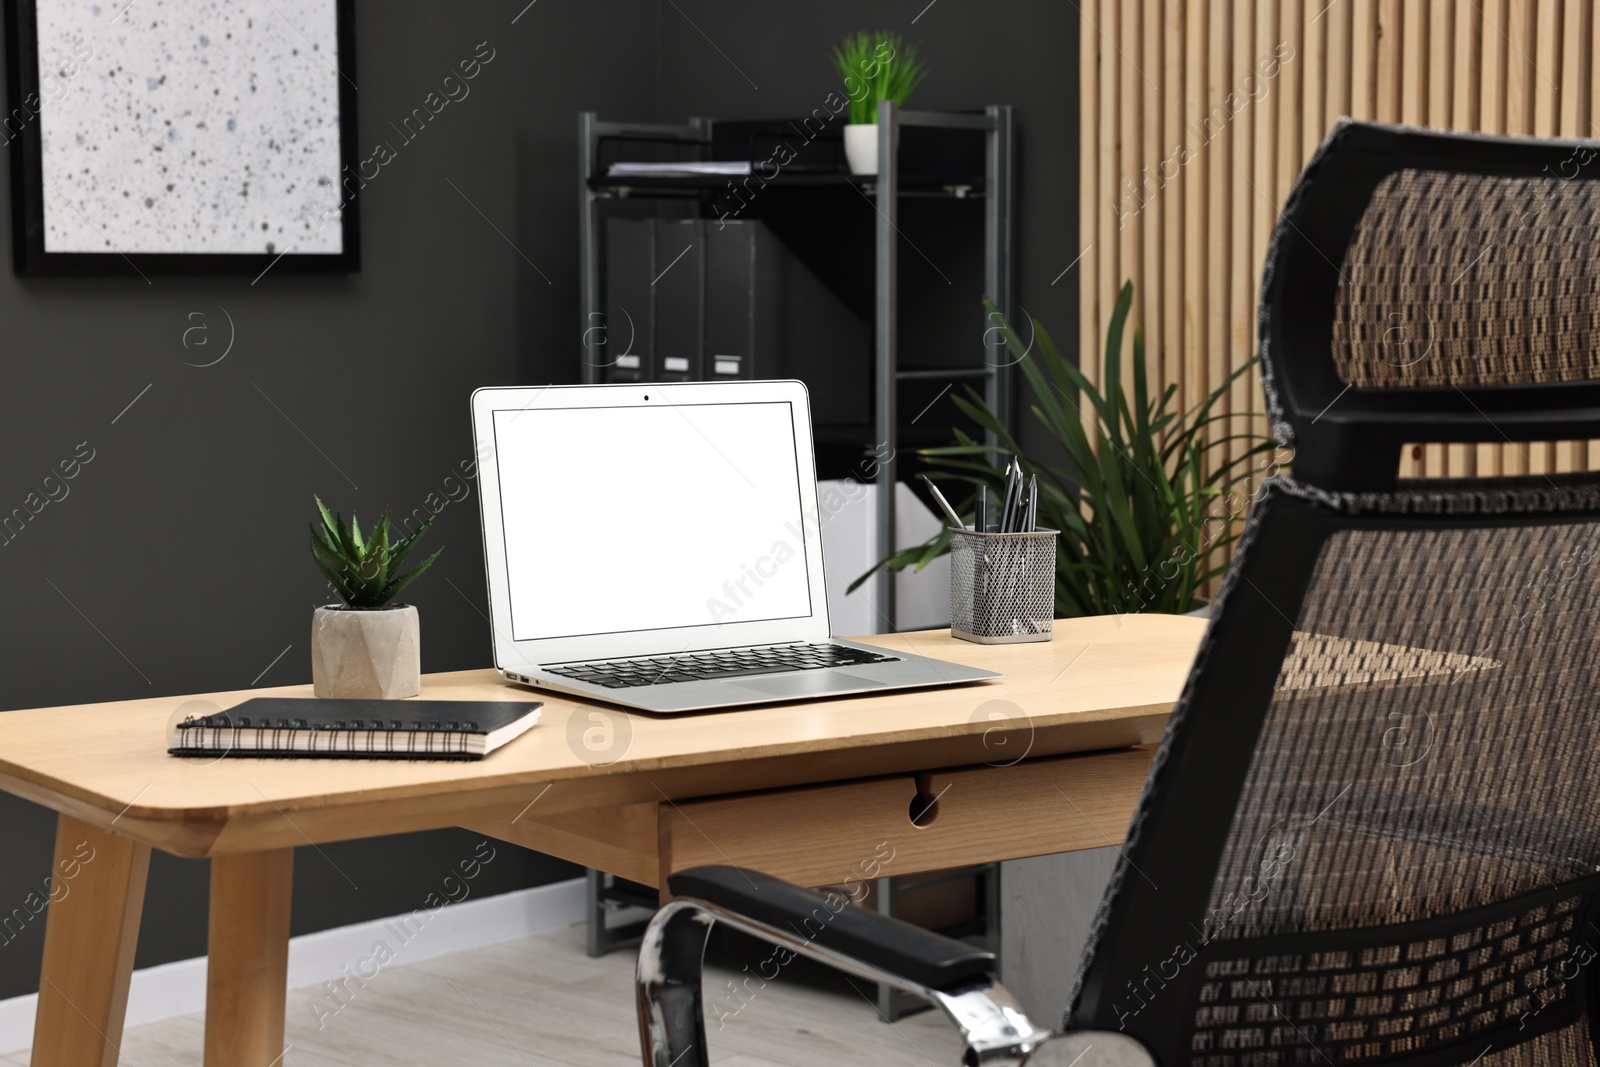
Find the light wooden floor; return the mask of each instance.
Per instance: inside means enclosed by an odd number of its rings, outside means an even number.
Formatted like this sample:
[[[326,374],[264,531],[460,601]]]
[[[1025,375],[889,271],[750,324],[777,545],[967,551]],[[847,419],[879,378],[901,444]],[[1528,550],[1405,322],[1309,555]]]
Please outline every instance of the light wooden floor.
[[[408,964],[395,960],[350,996],[347,1006],[318,1022],[315,987],[289,991],[285,1067],[605,1067],[639,1064],[632,994],[633,951],[626,946],[597,961],[583,952],[583,927],[574,926],[552,933]],[[925,1067],[956,1067],[960,1047],[954,1031],[934,1012],[921,1012],[890,1026],[878,1019],[869,986],[856,981],[856,989],[794,963],[740,1006],[725,989],[734,972],[720,967],[707,972],[708,1029],[713,1061],[721,1067],[814,1067],[818,1064]],[[128,1029],[121,1047],[122,1067],[202,1067],[203,1014],[197,1013]],[[27,1052],[0,1058],[3,1067],[28,1067]],[[709,1007],[722,1004],[723,1027]]]

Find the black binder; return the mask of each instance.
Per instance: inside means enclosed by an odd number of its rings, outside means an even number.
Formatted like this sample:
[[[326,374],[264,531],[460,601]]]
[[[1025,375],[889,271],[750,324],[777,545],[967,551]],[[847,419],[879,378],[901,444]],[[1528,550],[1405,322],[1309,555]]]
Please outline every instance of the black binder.
[[[871,385],[870,324],[857,316],[760,221],[701,219],[608,219],[606,269],[607,340],[612,362],[603,378],[611,382],[798,379],[810,385],[814,420],[819,424],[865,424]]]
[[[605,298],[602,322],[586,323],[584,357],[602,368],[601,379],[608,382],[633,382],[649,380],[654,326],[652,276],[655,237],[652,219],[607,219],[605,270]]]
[[[705,350],[707,378],[711,380],[747,380],[755,377],[756,331],[755,281],[757,266],[754,238],[756,227],[743,222],[723,222],[706,220],[706,279],[705,304],[706,345]]]
[[[655,321],[652,380],[664,382],[698,381],[704,379],[702,319],[705,263],[703,225],[698,219],[656,219],[655,224],[654,280],[651,287],[654,295]]]

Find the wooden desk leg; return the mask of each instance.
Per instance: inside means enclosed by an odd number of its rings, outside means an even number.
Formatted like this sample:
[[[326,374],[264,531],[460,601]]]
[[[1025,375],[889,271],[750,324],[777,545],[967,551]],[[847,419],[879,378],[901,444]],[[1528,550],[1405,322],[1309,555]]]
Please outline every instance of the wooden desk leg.
[[[113,834],[62,814],[59,818],[51,878],[54,901],[48,906],[40,987],[31,1062],[35,1067],[116,1067],[150,860],[150,847]]]
[[[205,1059],[206,1067],[270,1067],[281,1062],[284,1051],[284,1028],[293,861],[293,849],[278,850],[214,857],[211,866]]]

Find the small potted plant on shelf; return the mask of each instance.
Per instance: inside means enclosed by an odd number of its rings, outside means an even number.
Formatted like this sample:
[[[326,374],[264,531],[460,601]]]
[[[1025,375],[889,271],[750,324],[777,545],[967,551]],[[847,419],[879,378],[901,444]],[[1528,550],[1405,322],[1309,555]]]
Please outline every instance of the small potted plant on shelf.
[[[348,526],[316,497],[322,524],[311,524],[311,557],[345,603],[315,608],[312,641],[314,692],[318,698],[400,699],[420,693],[420,637],[418,612],[414,606],[390,602],[440,556],[441,548],[403,574],[398,573],[401,562],[431,526],[433,515],[411,534],[395,539],[389,510],[363,539],[355,514]]]
[[[843,131],[846,155],[852,173],[863,175],[878,174],[878,143],[877,114],[879,101],[893,100],[899,108],[926,75],[926,65],[918,58],[916,46],[907,44],[899,35],[882,31],[870,32],[861,31],[848,37],[832,51],[835,69],[843,80],[848,102],[849,123]]]

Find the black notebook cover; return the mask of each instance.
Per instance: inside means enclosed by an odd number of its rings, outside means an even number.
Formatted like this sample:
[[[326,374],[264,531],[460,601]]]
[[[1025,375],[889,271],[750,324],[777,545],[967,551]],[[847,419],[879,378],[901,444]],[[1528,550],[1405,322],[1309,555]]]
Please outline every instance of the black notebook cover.
[[[535,725],[542,702],[321,699],[265,697],[248,700],[226,711],[182,721],[172,728],[168,752],[173,755],[262,757],[478,759]]]

